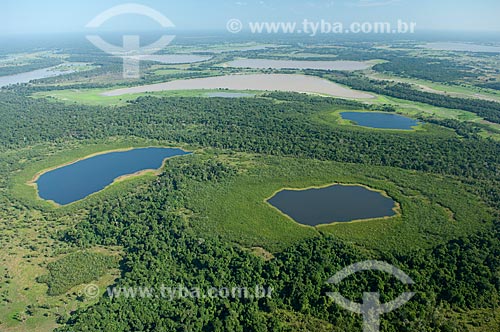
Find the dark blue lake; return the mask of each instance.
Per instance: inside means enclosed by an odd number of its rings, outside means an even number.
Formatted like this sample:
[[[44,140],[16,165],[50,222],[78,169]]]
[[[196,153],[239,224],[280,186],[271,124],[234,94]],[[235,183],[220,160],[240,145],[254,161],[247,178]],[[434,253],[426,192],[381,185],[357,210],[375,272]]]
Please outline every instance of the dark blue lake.
[[[358,125],[361,126],[380,129],[388,129],[411,130],[420,123],[419,121],[403,116],[397,114],[389,113],[367,112],[343,112],[339,114],[341,114],[342,118],[348,120],[352,121]]]
[[[103,189],[114,182],[114,180],[122,176],[129,175],[145,170],[158,169],[162,166],[164,160],[171,157],[190,154],[180,149],[149,147],[151,148],[140,148],[127,151],[113,152],[95,156],[42,174],[36,182],[38,189],[39,196],[46,200],[51,200],[61,205],[65,205],[82,199],[90,195]]]
[[[396,205],[392,199],[383,195],[379,192],[373,191],[361,186],[355,186],[334,185],[332,186],[318,189],[294,190],[284,190],[279,192],[267,201],[282,212],[301,224],[314,226],[336,222],[345,222],[366,219],[388,217],[396,215],[394,209]]]

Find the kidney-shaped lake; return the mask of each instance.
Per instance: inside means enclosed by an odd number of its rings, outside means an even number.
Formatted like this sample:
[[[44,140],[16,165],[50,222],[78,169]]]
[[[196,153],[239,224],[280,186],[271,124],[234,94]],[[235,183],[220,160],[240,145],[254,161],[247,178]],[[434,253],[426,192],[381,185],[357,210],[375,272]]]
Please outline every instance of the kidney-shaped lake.
[[[84,198],[103,189],[114,182],[117,178],[128,175],[147,170],[158,169],[162,166],[164,160],[171,157],[185,155],[189,153],[180,149],[148,147],[150,148],[141,148],[124,151],[111,152],[94,156],[47,172],[40,175],[36,181],[39,195],[42,199],[54,201],[58,204],[63,205],[69,204]]]
[[[341,115],[343,119],[349,120],[355,123],[360,126],[381,129],[412,130],[421,123],[417,120],[413,119],[403,116],[396,114],[391,113],[369,112],[342,112]]]
[[[357,185],[333,185],[328,187],[300,190],[283,190],[275,194],[268,202],[277,209],[297,222],[305,225],[314,226],[336,222],[347,222],[357,220],[381,218],[395,216],[397,204],[390,198],[377,191],[373,191],[365,187]]]

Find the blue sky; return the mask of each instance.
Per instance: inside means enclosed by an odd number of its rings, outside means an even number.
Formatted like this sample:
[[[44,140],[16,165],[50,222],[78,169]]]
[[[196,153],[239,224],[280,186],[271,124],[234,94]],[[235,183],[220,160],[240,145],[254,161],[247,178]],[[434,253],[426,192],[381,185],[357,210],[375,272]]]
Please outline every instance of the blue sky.
[[[149,6],[161,12],[173,22],[179,30],[224,30],[228,19],[237,18],[244,22],[253,21],[300,21],[304,19],[317,20],[322,19],[347,23],[358,21],[388,21],[393,22],[399,19],[416,22],[419,30],[492,31],[500,31],[500,0],[494,0],[354,0],[319,0],[315,1],[279,0],[184,0],[177,1],[165,0],[138,0],[134,1],[112,0],[87,0],[83,1],[55,0],[3,0],[1,4],[0,19],[0,34],[24,33],[75,32],[85,31],[85,25],[100,12],[116,5],[132,2]],[[127,16],[116,18],[106,24],[105,28],[112,30],[120,30],[124,28],[141,30],[154,29],[156,25],[149,19]]]

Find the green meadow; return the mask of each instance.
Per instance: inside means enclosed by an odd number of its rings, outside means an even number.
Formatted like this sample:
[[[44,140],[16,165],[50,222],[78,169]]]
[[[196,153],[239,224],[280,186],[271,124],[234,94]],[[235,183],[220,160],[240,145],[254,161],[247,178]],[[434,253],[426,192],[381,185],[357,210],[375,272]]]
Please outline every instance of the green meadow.
[[[242,173],[227,183],[212,185],[200,185],[192,190],[192,209],[201,217],[192,223],[202,234],[207,232],[218,234],[230,241],[235,241],[247,247],[262,247],[272,252],[278,251],[289,246],[298,240],[316,236],[321,233],[331,233],[345,241],[370,249],[406,252],[419,249],[426,249],[456,237],[480,231],[489,225],[492,220],[487,208],[462,185],[450,179],[428,174],[401,170],[387,167],[376,167],[288,158],[253,157],[245,156],[246,162]],[[386,193],[401,206],[401,214],[388,219],[378,219],[347,223],[336,223],[314,227],[301,225],[288,217],[280,213],[265,201],[276,192],[284,188],[306,188],[316,186],[323,186],[334,183],[351,184],[361,184]]]

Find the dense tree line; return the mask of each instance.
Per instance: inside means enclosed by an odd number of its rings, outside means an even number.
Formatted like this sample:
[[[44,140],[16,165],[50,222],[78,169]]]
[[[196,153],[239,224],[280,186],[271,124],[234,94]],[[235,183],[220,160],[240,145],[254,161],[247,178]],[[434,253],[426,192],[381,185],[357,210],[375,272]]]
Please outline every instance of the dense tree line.
[[[498,175],[499,142],[475,139],[467,140],[451,137],[440,137],[419,133],[410,136],[406,134],[379,132],[355,131],[318,124],[310,118],[313,114],[329,109],[342,109],[355,107],[353,103],[329,98],[311,98],[303,96],[305,102],[289,102],[274,104],[265,99],[257,98],[228,100],[213,98],[167,98],[141,97],[127,106],[116,108],[91,107],[78,105],[72,106],[18,97],[2,93],[3,99],[0,103],[0,114],[2,118],[0,137],[5,147],[13,148],[26,146],[45,141],[58,141],[70,139],[85,139],[115,136],[133,136],[197,144],[202,146],[278,155],[303,156],[318,159],[389,166],[446,174],[495,179]]]
[[[298,48],[296,52],[302,52],[321,55],[322,57],[308,56],[306,60],[346,60],[355,61],[384,60],[384,63],[378,64],[373,67],[375,71],[392,74],[404,77],[423,79],[438,82],[457,82],[474,80],[478,78],[478,73],[474,72],[472,67],[460,64],[447,58],[424,56],[411,56],[409,52],[398,49],[383,49],[375,47],[377,43],[369,42],[360,42],[355,45],[348,43],[341,44],[341,47],[319,47],[315,46],[304,49]],[[270,58],[269,52],[262,52],[256,57],[263,58]],[[409,49],[413,48],[408,44],[402,44],[401,48]],[[295,59],[292,52],[286,59]]]
[[[419,57],[392,57],[387,62],[375,65],[373,69],[380,72],[393,74],[404,77],[415,78],[439,82],[443,82],[460,81],[460,80],[477,78],[478,75],[472,72],[472,68],[470,67],[458,65],[456,63],[446,59],[427,58]]]
[[[486,88],[497,90],[500,90],[500,82],[490,82],[488,83],[480,84],[479,86]]]
[[[498,179],[499,142],[476,139],[464,140],[457,137],[441,137],[419,133],[409,136],[403,133],[371,132],[341,128],[315,122],[311,117],[317,112],[354,107],[354,103],[330,98],[311,98],[303,96],[305,103],[295,101],[275,104],[261,98],[227,100],[214,98],[169,98],[141,97],[127,106],[116,108],[89,107],[79,105],[71,106],[17,97],[13,95],[3,94],[3,100],[0,104],[0,114],[3,120],[0,126],[0,138],[6,147],[14,148],[26,146],[45,141],[60,141],[70,139],[85,139],[118,136],[134,136],[195,144],[203,146],[267,154],[297,156],[326,160],[398,167],[416,170],[478,178]]]
[[[63,258],[48,264],[47,267],[49,274],[39,277],[37,281],[48,285],[48,295],[60,295],[65,293],[73,287],[84,283],[88,283],[97,279],[111,269],[118,267],[118,258],[99,253],[95,253],[86,251],[79,251],[68,255]]]
[[[306,48],[305,52],[312,54],[316,54],[324,56],[328,55],[335,56],[337,60],[364,61],[378,59],[390,61],[390,59],[396,58],[399,56],[404,56],[405,52],[397,50],[389,50],[378,48],[374,48],[375,44],[371,42],[363,42],[361,41],[352,46],[352,43],[344,43],[339,47],[321,47],[313,46]]]
[[[478,138],[478,134],[481,129],[480,125],[474,123],[461,121],[453,119],[439,119],[425,117],[420,120],[430,123],[436,124],[444,127],[451,128],[459,135],[463,137],[470,138]]]

